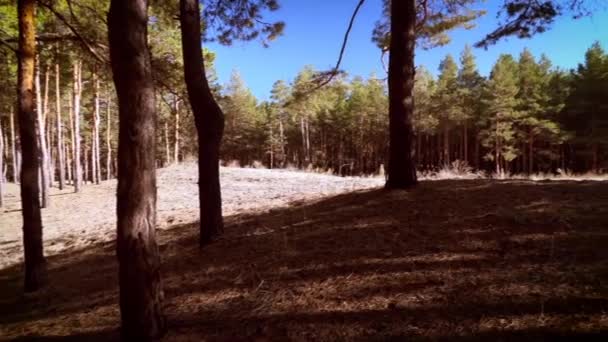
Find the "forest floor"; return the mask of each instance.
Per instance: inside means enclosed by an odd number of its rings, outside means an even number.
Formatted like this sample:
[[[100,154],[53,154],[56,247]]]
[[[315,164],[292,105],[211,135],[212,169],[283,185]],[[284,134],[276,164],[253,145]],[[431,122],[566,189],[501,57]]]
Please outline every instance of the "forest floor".
[[[316,341],[459,340],[541,340],[606,339],[608,335],[608,182],[583,181],[463,180],[424,181],[413,191],[386,191],[379,189],[382,179],[335,177],[294,172],[244,169],[223,169],[223,182],[226,230],[224,237],[202,250],[198,250],[195,167],[191,166],[159,170],[159,235],[168,325],[167,341]],[[9,190],[9,211],[0,214],[0,339],[24,341],[89,340],[104,341],[118,339],[117,272],[113,235],[115,183],[110,182],[85,188],[82,194],[59,193],[44,214],[50,285],[36,294],[23,294],[20,258],[20,225],[16,189]]]

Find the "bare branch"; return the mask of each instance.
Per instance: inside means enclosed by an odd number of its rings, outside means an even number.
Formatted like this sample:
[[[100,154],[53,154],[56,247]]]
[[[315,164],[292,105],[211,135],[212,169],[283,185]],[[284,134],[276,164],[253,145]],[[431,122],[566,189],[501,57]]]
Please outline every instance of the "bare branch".
[[[355,8],[351,17],[346,31],[343,40],[338,58],[335,67],[328,71],[320,73],[311,83],[317,83],[316,86],[297,95],[298,98],[304,97],[309,95],[320,89],[331,82],[336,75],[340,74],[340,67],[344,54],[349,37],[351,31],[356,17],[365,0],[360,0]]]

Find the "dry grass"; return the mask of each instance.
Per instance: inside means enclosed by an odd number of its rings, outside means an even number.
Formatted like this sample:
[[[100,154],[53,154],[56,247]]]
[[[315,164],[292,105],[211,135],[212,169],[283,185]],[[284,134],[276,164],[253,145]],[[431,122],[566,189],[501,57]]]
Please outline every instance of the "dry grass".
[[[160,239],[169,330],[166,341],[309,341],[369,340],[374,341],[420,339],[443,340],[505,340],[602,339],[608,331],[608,182],[548,182],[474,180],[424,182],[412,192],[362,191],[258,214],[244,214],[227,217],[226,237],[199,252],[195,225],[187,224],[160,231]],[[0,337],[27,340],[111,340],[117,337],[118,318],[116,267],[113,243],[107,242],[49,258],[52,287],[31,296],[21,293],[21,268],[13,267],[0,271]]]

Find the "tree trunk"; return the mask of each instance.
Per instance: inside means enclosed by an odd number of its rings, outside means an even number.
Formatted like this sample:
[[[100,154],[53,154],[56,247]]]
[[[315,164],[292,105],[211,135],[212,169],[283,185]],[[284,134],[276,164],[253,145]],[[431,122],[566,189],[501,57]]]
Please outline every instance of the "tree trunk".
[[[17,157],[16,144],[15,130],[14,123],[14,117],[16,113],[13,111],[13,107],[11,105],[10,116],[10,123],[11,145],[11,152],[12,164],[13,180],[14,184],[19,182],[20,165],[19,161]]]
[[[94,88],[94,109],[93,128],[92,147],[93,145],[92,154],[92,158],[93,180],[95,184],[99,184],[101,179],[100,152],[99,125],[100,127],[100,96],[99,91],[100,87],[97,72],[94,72],[93,76]]]
[[[499,128],[499,124],[497,119],[496,123],[495,132],[495,154],[496,172],[498,177],[502,176],[501,175],[500,158],[500,145]]]
[[[63,190],[65,183],[65,157],[63,145],[63,129],[61,111],[61,104],[60,81],[60,67],[58,62],[56,62],[55,67],[55,86],[56,108],[56,128],[57,150],[58,161],[59,167],[59,189]]]
[[[108,94],[107,102],[107,106],[106,129],[106,180],[110,180],[112,175],[112,156],[111,133],[111,108],[110,97]]]
[[[39,199],[39,191],[37,179],[39,164],[38,155],[39,155],[35,124],[36,120],[34,90],[34,81],[36,48],[35,35],[36,25],[35,20],[36,0],[18,0],[19,31],[18,74],[18,97],[19,127],[22,155],[21,178],[21,193],[23,224],[23,237],[25,268],[25,291],[34,291],[42,287],[46,282],[46,265],[43,252],[42,231],[42,224]]]
[[[48,103],[49,95],[50,71],[50,67],[47,63],[45,70],[43,106],[42,115],[42,119],[44,131],[43,133],[44,141],[42,145],[43,158],[45,163],[43,164],[46,169],[46,192],[48,193],[50,188],[53,182],[53,174],[50,161],[52,152],[51,150],[50,137],[51,125],[47,124],[50,121],[49,116],[49,108]],[[44,204],[43,208],[47,206]],[[48,197],[47,202],[48,204]]]
[[[169,135],[168,130],[169,132],[168,125],[168,124],[165,120],[164,126],[164,130],[165,150],[165,164],[166,166],[170,164],[171,160],[170,154],[169,139]]]
[[[281,167],[285,167],[287,156],[286,157],[285,145],[285,141],[284,128],[282,120],[283,119],[279,117],[279,132],[280,138],[281,158]]]
[[[48,164],[48,155],[46,145],[45,109],[42,104],[39,67],[35,67],[35,78],[36,98],[37,102],[36,109],[36,118],[37,122],[36,126],[39,143],[39,155],[40,161],[39,165],[40,173],[41,208],[46,208],[49,203],[49,187]],[[37,61],[35,66],[38,66]]]
[[[90,178],[89,177],[89,150],[87,142],[87,138],[85,137],[83,145],[83,152],[84,166],[83,181],[86,185]]]
[[[415,71],[414,66],[414,54],[416,39],[415,31],[416,15],[416,0],[404,0],[400,1],[391,1],[391,34],[388,83],[389,89],[389,133],[390,137],[389,150],[388,177],[385,188],[408,188],[416,185],[417,181],[415,164],[412,158],[412,125],[411,121],[414,109],[414,100],[412,92],[413,88]]]
[[[175,164],[179,163],[180,140],[180,124],[179,103],[178,99],[175,99],[174,108],[174,119],[175,123],[174,138],[174,153],[173,160]]]
[[[184,60],[184,72],[187,89],[197,130],[199,142],[199,191],[200,213],[200,246],[207,244],[216,236],[223,232],[223,223],[221,201],[221,192],[219,174],[219,151],[224,128],[224,116],[221,109],[213,97],[205,72],[204,57],[202,52],[201,27],[199,4],[197,0],[180,0],[180,16],[182,36],[182,45]]]
[[[82,84],[81,77],[81,68],[82,64],[80,60],[74,63],[73,76],[73,116],[72,120],[73,124],[73,154],[72,152],[73,159],[72,161],[74,166],[73,175],[74,192],[79,192],[81,187],[82,178],[81,157],[80,122],[80,110],[81,88]]]
[[[124,341],[142,341],[155,339],[164,334],[166,324],[162,309],[163,293],[160,272],[160,257],[155,235],[156,217],[156,176],[155,172],[156,116],[155,96],[149,50],[147,42],[148,4],[147,0],[132,1],[112,0],[108,15],[108,28],[111,64],[116,92],[118,97],[119,119],[117,213],[117,254],[119,265],[119,277],[121,324],[121,334]]]

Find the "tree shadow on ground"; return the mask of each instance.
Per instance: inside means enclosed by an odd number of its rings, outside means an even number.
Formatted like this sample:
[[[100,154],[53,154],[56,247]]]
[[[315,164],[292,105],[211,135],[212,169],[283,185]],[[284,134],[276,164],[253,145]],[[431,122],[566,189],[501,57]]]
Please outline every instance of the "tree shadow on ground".
[[[198,247],[197,225],[179,225],[159,232],[169,332],[166,340],[324,340],[388,340],[421,339],[504,340],[600,337],[607,332],[608,287],[608,184],[595,182],[553,182],[437,181],[423,182],[415,191],[362,191],[260,213],[226,217],[226,236],[201,251]],[[0,270],[0,334],[25,340],[88,339],[114,340],[118,323],[116,262],[113,242],[48,258],[51,286],[37,294],[21,293],[21,266]]]

